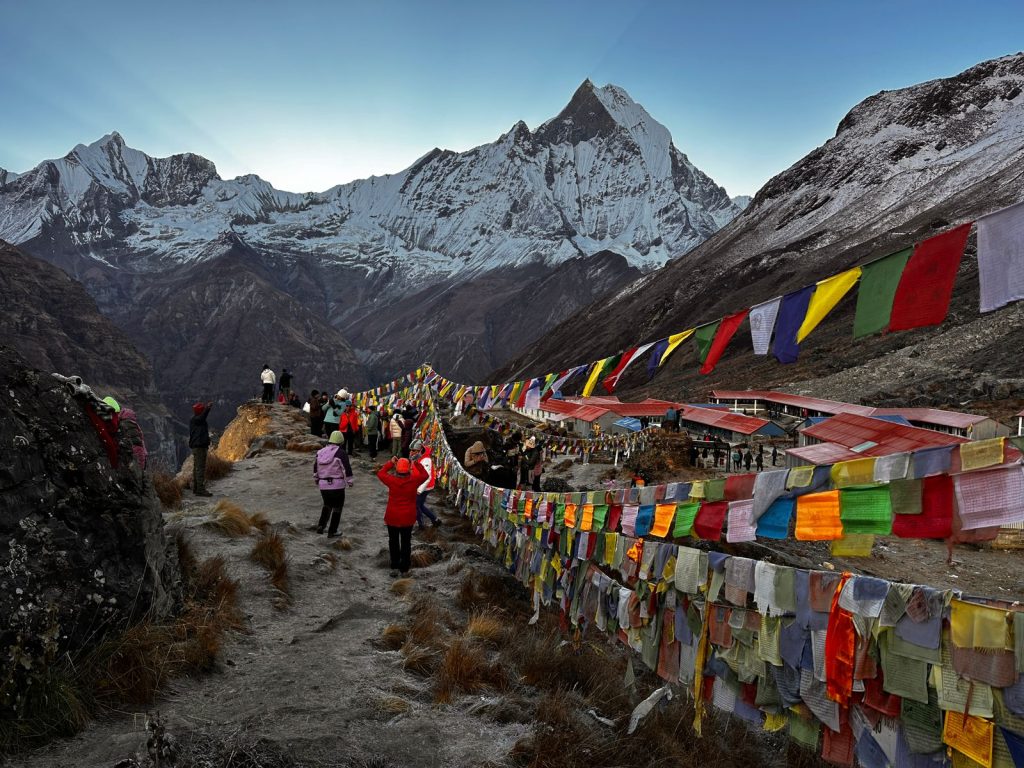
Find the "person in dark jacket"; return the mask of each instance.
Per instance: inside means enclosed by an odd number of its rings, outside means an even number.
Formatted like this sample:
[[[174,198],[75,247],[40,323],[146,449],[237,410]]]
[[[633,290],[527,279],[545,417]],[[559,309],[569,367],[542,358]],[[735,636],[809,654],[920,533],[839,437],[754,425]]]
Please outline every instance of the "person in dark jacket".
[[[314,389],[311,394],[308,404],[308,410],[310,421],[311,434],[315,436],[321,437],[323,433],[324,415],[320,393]]]
[[[389,492],[384,519],[388,533],[391,576],[407,576],[411,563],[411,534],[417,518],[417,498],[419,486],[428,478],[428,474],[419,463],[412,463],[406,458],[391,458],[377,473],[378,479],[387,487]]]
[[[279,384],[279,394],[283,396],[286,403],[290,402],[292,377],[291,373],[287,368],[283,368],[278,380]]]
[[[212,406],[212,402],[206,403],[197,403],[193,405],[193,415],[190,422],[189,446],[191,450],[193,459],[193,478],[192,489],[194,495],[208,497],[213,495],[205,489],[205,475],[207,455],[210,443],[209,427],[207,421],[208,415]]]
[[[410,455],[410,448],[415,424],[414,417],[414,412],[407,408],[403,411],[401,421],[401,457],[408,459]]]

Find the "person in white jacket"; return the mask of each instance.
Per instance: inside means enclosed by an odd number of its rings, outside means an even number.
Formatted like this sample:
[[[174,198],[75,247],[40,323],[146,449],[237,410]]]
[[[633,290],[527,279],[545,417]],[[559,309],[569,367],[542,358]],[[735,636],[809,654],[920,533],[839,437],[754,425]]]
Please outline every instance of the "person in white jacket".
[[[276,381],[276,377],[274,371],[268,365],[264,365],[261,374],[261,380],[263,387],[261,399],[263,403],[271,404],[274,400],[274,392]]]
[[[417,489],[416,509],[417,513],[417,522],[419,530],[423,530],[425,526],[425,518],[430,520],[434,527],[440,526],[440,522],[436,515],[426,507],[425,502],[426,497],[434,487],[435,479],[430,447],[423,444],[422,440],[414,439],[410,446],[412,461],[420,465],[427,472],[427,478]]]

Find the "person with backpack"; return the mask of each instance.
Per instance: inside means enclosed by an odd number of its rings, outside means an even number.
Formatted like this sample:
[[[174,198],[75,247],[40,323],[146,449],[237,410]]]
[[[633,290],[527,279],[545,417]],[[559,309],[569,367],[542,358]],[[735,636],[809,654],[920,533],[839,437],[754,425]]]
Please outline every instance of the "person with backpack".
[[[758,473],[764,469],[764,456],[763,452],[759,451],[755,457],[755,463]]]
[[[432,459],[432,450],[430,446],[425,446],[422,440],[416,439],[411,442],[411,460],[422,468],[427,474],[427,478],[417,489],[416,507],[417,511],[417,526],[422,531],[425,527],[424,518],[429,519],[434,527],[440,526],[440,522],[436,515],[426,507],[425,500],[427,496],[434,487],[435,483],[435,478]]]
[[[737,448],[732,451],[731,457],[731,465],[732,463],[731,471],[737,472],[741,470],[742,455],[739,449]]]
[[[270,366],[265,364],[261,372],[261,380],[263,388],[261,399],[263,403],[268,404],[272,403],[274,399],[274,388],[276,381],[276,376]]]
[[[331,396],[327,403],[323,408],[324,416],[323,428],[324,434],[329,435],[334,431],[342,431],[340,428],[340,423],[344,408],[335,396]],[[344,432],[342,434],[344,438]]]
[[[372,404],[367,409],[364,425],[367,445],[371,461],[376,459],[380,434],[381,421],[380,415]]]
[[[354,479],[350,461],[342,446],[343,438],[341,432],[335,431],[330,434],[329,443],[318,451],[314,462],[313,477],[320,491],[323,505],[316,529],[317,534],[323,534],[329,518],[328,539],[341,535],[338,530],[345,499],[345,489],[353,487]]]
[[[411,537],[412,529],[416,522],[416,512],[418,488],[427,478],[427,474],[419,463],[414,464],[406,458],[391,458],[377,473],[377,477],[388,489],[388,497],[384,520],[388,533],[391,576],[407,576],[411,563]]]
[[[745,470],[749,473],[751,467],[753,456],[751,451],[748,447],[744,453],[743,462],[745,466]]]
[[[320,393],[313,389],[304,409],[309,414],[311,434],[318,437],[323,435],[324,414],[321,403]]]
[[[193,474],[192,491],[195,496],[211,497],[212,493],[208,492],[205,487],[205,471],[210,439],[207,418],[213,403],[197,403],[192,406],[193,413],[190,422],[189,446],[192,452],[193,462]]]
[[[396,410],[392,415],[389,424],[389,433],[391,440],[391,456],[398,458],[401,454],[403,430],[403,425],[400,413]]]

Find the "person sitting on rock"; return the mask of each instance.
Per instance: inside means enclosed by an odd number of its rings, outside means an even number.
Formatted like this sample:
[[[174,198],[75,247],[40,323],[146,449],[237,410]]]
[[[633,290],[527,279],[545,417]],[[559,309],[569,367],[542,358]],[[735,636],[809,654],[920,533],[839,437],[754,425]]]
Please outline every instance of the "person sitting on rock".
[[[190,421],[190,427],[189,446],[192,452],[193,462],[193,479],[192,486],[193,494],[197,496],[209,497],[213,495],[205,489],[205,475],[207,456],[210,443],[209,429],[207,419],[213,403],[207,403],[197,403],[192,406],[193,414]]]
[[[418,488],[427,478],[427,473],[419,463],[412,463],[406,458],[393,457],[377,473],[378,479],[387,487],[389,492],[384,519],[388,533],[391,576],[408,576],[411,563],[411,534],[416,521],[416,505]]]
[[[464,466],[469,473],[477,477],[482,477],[486,473],[488,466],[488,456],[486,447],[483,442],[478,440],[468,448],[465,455]]]

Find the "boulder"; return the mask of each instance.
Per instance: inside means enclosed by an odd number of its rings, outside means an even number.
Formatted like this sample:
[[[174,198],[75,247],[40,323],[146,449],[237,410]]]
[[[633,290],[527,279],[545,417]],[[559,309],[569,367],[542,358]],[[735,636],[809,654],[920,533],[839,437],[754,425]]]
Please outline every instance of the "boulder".
[[[160,617],[171,613],[180,599],[180,575],[176,553],[165,536],[160,505],[142,471],[134,462],[130,443],[117,432],[107,446],[89,417],[85,398],[47,373],[29,369],[22,358],[10,348],[0,347],[0,550],[4,564],[0,572],[0,656],[15,661],[20,676],[32,675],[47,660],[85,649],[108,633],[148,613]],[[118,460],[114,467],[109,453]]]

